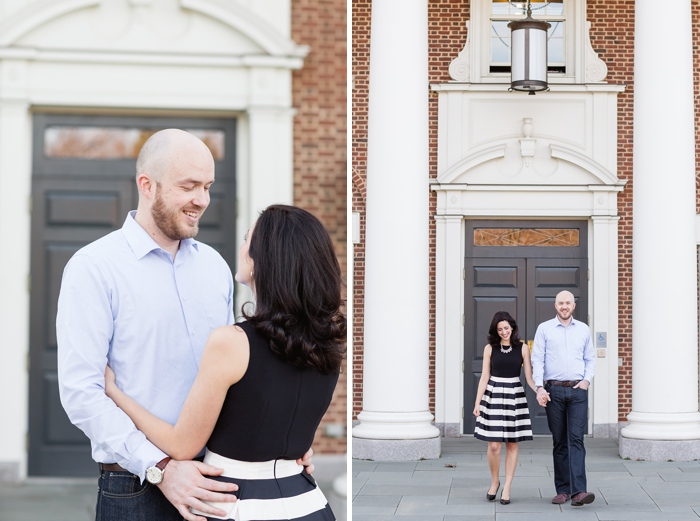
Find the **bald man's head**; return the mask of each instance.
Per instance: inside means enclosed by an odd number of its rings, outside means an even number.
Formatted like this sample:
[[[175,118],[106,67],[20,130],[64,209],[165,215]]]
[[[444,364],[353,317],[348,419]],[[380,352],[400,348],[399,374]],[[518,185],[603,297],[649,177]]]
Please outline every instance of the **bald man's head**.
[[[157,243],[167,251],[171,248],[176,251],[180,240],[197,236],[200,218],[210,203],[209,190],[215,179],[215,164],[211,152],[201,140],[189,133],[176,129],[167,129],[158,132],[149,138],[143,146],[137,160],[136,167],[137,171],[136,180],[139,191],[139,201],[135,220],[154,238]]]
[[[572,314],[576,306],[575,303],[575,298],[571,292],[564,290],[557,294],[555,301],[555,308],[558,316],[561,322],[567,324],[571,320]]]
[[[145,142],[138,156],[136,163],[136,178],[145,173],[154,182],[160,184],[168,173],[173,171],[173,167],[185,157],[191,160],[196,160],[211,164],[213,169],[214,160],[209,149],[200,139],[189,133],[179,129],[166,129],[155,133]]]

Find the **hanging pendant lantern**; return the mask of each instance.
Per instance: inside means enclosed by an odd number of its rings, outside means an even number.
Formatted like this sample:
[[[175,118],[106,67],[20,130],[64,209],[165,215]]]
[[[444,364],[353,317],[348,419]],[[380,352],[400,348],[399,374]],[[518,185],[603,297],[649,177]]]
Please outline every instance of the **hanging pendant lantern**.
[[[548,90],[547,75],[547,31],[551,26],[548,22],[532,19],[530,1],[527,5],[527,17],[522,20],[510,22],[508,26],[511,30],[511,90],[527,91],[534,96],[536,91]]]

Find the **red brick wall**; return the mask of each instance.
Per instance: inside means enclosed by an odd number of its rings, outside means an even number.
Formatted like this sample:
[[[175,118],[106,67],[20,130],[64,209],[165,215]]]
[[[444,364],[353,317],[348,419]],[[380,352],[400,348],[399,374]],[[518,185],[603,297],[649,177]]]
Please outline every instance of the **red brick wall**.
[[[622,365],[619,369],[619,420],[624,421],[631,408],[632,306],[632,192],[633,98],[634,16],[635,2],[631,0],[604,1],[600,0],[588,0],[587,5],[587,17],[592,23],[591,34],[592,46],[608,67],[607,82],[627,85],[626,91],[618,96],[618,177],[628,183],[618,199],[620,219],[619,232],[619,349]],[[364,212],[364,181],[366,174],[367,108],[369,61],[370,1],[353,1],[353,28],[352,67],[354,79],[352,133],[353,155],[352,161],[353,173],[353,209]],[[429,5],[429,82],[449,81],[448,66],[464,45],[466,34],[465,22],[469,19],[469,0],[430,0]],[[356,415],[361,409],[362,357],[362,294],[364,267],[364,246],[355,249],[355,268],[355,319],[353,336],[355,345],[353,395],[353,411]],[[435,213],[436,197],[430,193],[430,215],[426,216],[430,224],[431,263],[430,320],[430,373],[431,383],[430,398],[431,410],[434,409],[434,359],[435,289],[434,284],[435,224],[431,216]],[[437,94],[430,93],[426,85],[426,94],[429,98],[430,138],[430,178],[436,178],[437,150]],[[700,26],[700,1],[692,0],[693,24],[696,50]],[[697,99],[700,71],[700,60],[696,51],[695,56],[695,93]],[[700,139],[700,124],[696,124],[696,136]],[[700,115],[700,108],[696,107],[696,121]]]
[[[593,48],[608,67],[607,82],[627,85],[626,91],[618,96],[618,177],[622,180],[627,180],[627,185],[618,197],[618,211],[620,216],[618,252],[619,288],[619,356],[622,360],[622,365],[619,369],[619,421],[626,421],[626,416],[631,412],[632,400],[632,194],[633,148],[634,38],[634,1],[628,0],[609,2],[602,0],[588,0],[587,5],[587,16],[591,23],[591,39]]]
[[[353,272],[354,276],[353,299],[354,312],[352,328],[353,350],[353,385],[352,396],[353,420],[357,415],[362,409],[363,375],[363,355],[364,289],[365,255],[364,243],[365,221],[365,190],[364,179],[353,168],[352,183],[352,210],[360,212],[360,233],[363,241],[354,245],[354,252]],[[358,161],[364,165],[365,159],[358,156]]]
[[[466,22],[470,17],[470,2],[466,0],[457,1],[441,0],[428,2],[429,77],[428,81],[432,83],[450,81],[448,70],[450,63],[464,47],[467,33]],[[437,196],[433,191],[429,193],[430,263],[430,326],[429,365],[430,384],[429,401],[431,413],[434,413],[435,401],[435,290],[436,224],[432,216],[436,214]],[[429,174],[431,181],[437,178],[438,114],[438,93],[429,92],[429,129],[430,157]]]
[[[363,348],[364,300],[364,243],[365,191],[367,140],[367,117],[369,82],[369,55],[371,0],[352,1],[352,154],[351,160],[352,176],[352,210],[360,212],[361,222],[361,242],[354,245],[353,272],[354,276],[352,337],[353,341],[353,389],[352,394],[353,420],[362,409]]]
[[[293,73],[293,104],[297,112],[294,124],[294,204],[305,208],[322,220],[334,243],[343,274],[347,273],[347,45],[347,13],[345,0],[292,0],[292,38],[298,44],[310,46],[310,50],[302,69]],[[330,423],[347,424],[347,369],[345,364],[330,407],[317,431],[313,448],[318,453],[346,453],[346,437],[331,438],[324,435],[324,426]]]

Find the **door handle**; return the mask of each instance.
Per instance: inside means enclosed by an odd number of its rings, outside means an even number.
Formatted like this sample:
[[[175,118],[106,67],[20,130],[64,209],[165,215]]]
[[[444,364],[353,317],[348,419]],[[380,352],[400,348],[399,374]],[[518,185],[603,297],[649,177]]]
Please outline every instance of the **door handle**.
[[[532,352],[533,347],[534,343],[534,340],[527,340],[527,344],[529,348],[530,352],[531,354]]]

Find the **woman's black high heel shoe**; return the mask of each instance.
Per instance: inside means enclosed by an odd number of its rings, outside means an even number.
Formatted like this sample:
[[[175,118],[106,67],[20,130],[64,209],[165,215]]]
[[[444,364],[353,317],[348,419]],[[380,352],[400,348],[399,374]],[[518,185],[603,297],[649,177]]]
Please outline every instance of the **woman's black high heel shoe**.
[[[501,494],[500,504],[501,503],[503,505],[508,505],[510,503],[510,499],[503,499],[503,494]]]
[[[486,493],[487,500],[491,501],[495,500],[497,493],[500,487],[500,482],[499,480],[498,486],[494,494],[489,494],[487,489],[487,495]]]

